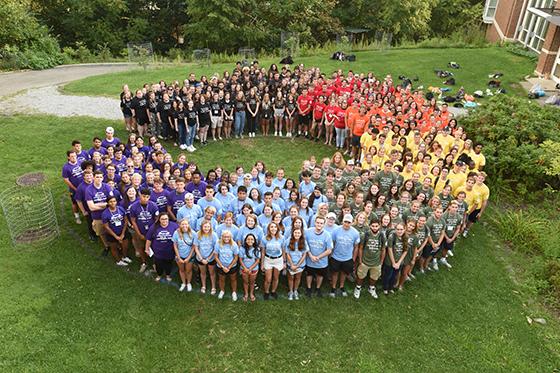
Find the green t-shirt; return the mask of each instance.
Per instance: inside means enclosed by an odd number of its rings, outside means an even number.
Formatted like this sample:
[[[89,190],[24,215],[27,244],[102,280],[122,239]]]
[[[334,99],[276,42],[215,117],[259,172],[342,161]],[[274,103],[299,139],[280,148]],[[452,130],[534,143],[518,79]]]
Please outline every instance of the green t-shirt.
[[[453,199],[453,197],[450,193],[446,198],[441,192],[438,196],[440,200],[441,204],[441,206],[445,212],[449,204]]]
[[[428,228],[429,234],[434,242],[435,244],[440,238],[441,234],[443,231],[445,227],[445,222],[443,218],[441,218],[438,220],[434,217],[436,216],[433,216],[429,217],[426,223],[426,227]]]
[[[461,225],[463,221],[463,216],[458,213],[452,214],[448,211],[443,214],[442,219],[444,220],[445,224],[445,229],[446,235],[450,238],[452,237],[457,227]]]
[[[392,172],[386,173],[383,171],[377,172],[374,178],[374,182],[377,182],[380,187],[381,192],[388,192],[390,189],[391,185],[392,185],[396,182],[396,178],[394,173]]]
[[[404,263],[406,265],[410,264],[413,258],[415,250],[416,250],[421,243],[418,238],[416,234],[410,234],[412,235],[408,235],[407,246],[408,250],[405,258]]]
[[[412,221],[410,220],[417,222],[419,217],[423,214],[420,209],[415,213],[410,210],[412,209],[409,208],[402,213],[402,217],[405,222]]]
[[[389,254],[389,250],[391,250],[393,254],[394,262],[398,262],[402,256],[402,255],[406,254],[407,243],[403,237],[399,237],[394,233],[389,235],[387,242],[387,253],[385,257],[384,264],[390,266],[392,265],[391,260]]]
[[[362,263],[369,267],[380,266],[381,264],[381,257],[382,253],[385,248],[386,244],[386,237],[384,233],[380,231],[375,234],[373,234],[370,229],[365,236],[364,240],[362,256]]]

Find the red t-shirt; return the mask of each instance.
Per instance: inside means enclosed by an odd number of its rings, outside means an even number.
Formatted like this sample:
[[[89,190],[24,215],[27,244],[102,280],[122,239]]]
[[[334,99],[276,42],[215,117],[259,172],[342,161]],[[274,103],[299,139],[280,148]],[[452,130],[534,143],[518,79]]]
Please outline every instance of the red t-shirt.
[[[337,107],[336,112],[336,119],[334,123],[335,128],[344,129],[346,125],[345,124],[346,110],[339,107]]]
[[[313,98],[308,95],[301,95],[297,98],[297,102],[299,105],[303,114],[307,114],[310,113],[311,108],[312,104],[312,99]]]
[[[322,117],[324,112],[327,105],[324,102],[322,103],[318,101],[316,102],[315,102],[313,110],[314,110],[314,119],[316,120],[320,120]]]
[[[330,122],[332,122],[334,116],[335,118],[336,116],[337,109],[340,107],[336,106],[328,105],[325,109],[326,120]]]

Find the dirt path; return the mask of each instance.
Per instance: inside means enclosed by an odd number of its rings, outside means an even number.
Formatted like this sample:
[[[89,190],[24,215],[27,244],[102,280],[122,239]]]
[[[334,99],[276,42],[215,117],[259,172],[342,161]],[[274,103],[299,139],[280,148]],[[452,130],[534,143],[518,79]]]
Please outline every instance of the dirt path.
[[[54,86],[90,76],[122,71],[137,67],[137,64],[123,63],[109,63],[105,64],[89,64],[67,65],[45,70],[35,71],[25,71],[4,73],[0,74],[0,97],[12,95],[23,90],[48,86]]]

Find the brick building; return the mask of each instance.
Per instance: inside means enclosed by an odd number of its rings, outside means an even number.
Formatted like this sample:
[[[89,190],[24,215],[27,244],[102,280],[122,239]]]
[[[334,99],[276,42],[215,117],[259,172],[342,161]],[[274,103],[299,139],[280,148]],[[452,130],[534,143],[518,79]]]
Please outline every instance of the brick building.
[[[555,0],[486,0],[483,17],[483,22],[487,24],[486,38],[491,41],[516,41],[539,54],[539,57],[535,72],[542,77],[551,78],[560,84],[560,1],[557,5]]]

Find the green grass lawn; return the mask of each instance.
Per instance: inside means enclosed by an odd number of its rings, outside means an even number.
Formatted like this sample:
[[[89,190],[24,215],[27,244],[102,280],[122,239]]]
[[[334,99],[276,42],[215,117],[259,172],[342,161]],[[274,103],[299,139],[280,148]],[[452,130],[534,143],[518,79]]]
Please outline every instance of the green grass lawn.
[[[333,71],[340,68],[346,71],[350,68],[356,72],[373,72],[381,77],[391,73],[396,80],[399,75],[411,77],[418,76],[419,80],[415,85],[434,86],[442,86],[444,80],[435,76],[434,69],[447,70],[447,62],[454,61],[461,65],[461,69],[453,71],[458,85],[452,88],[454,93],[463,85],[469,93],[479,89],[485,91],[489,73],[503,72],[502,85],[508,91],[517,93],[524,92],[518,83],[525,76],[532,73],[535,66],[528,58],[512,54],[503,48],[495,47],[466,49],[452,48],[440,49],[394,49],[383,51],[372,51],[356,52],[357,62],[343,62],[330,60],[328,53],[310,57],[295,58],[295,63],[303,63],[307,66],[319,66],[328,76]],[[97,95],[117,97],[125,83],[133,89],[140,87],[145,83],[157,82],[162,79],[169,83],[175,80],[183,81],[190,72],[209,75],[216,73],[221,74],[226,70],[231,71],[234,66],[231,62],[226,64],[216,64],[206,67],[192,64],[146,70],[136,70],[86,78],[66,85],[63,90],[68,94]],[[272,62],[278,63],[280,61],[262,60],[260,64],[268,69]]]
[[[106,259],[99,259],[100,248],[84,241],[86,228],[72,223],[60,176],[60,169],[71,140],[77,137],[86,143],[110,124],[121,130],[122,123],[84,118],[65,119],[46,116],[0,118],[0,142],[2,150],[0,190],[12,184],[16,176],[26,172],[41,170],[47,174],[62,228],[62,237],[51,248],[16,251],[10,246],[5,222],[0,222],[0,334],[3,338],[0,353],[0,370],[7,371],[299,371],[463,371],[492,372],[496,371],[551,372],[560,366],[560,341],[558,323],[547,316],[548,325],[527,325],[526,316],[542,316],[534,306],[527,306],[527,295],[510,278],[498,244],[481,224],[473,230],[474,236],[459,244],[452,271],[440,270],[410,284],[403,293],[373,301],[364,294],[358,302],[351,298],[287,302],[283,287],[280,300],[247,304],[196,294],[181,294],[174,287],[156,283],[143,276],[117,268]],[[331,149],[300,140],[258,139],[250,141],[213,144],[189,157],[199,162],[203,169],[218,164],[230,169],[239,163],[247,166],[261,158],[273,169],[283,165],[293,177],[304,157],[330,155]]]

